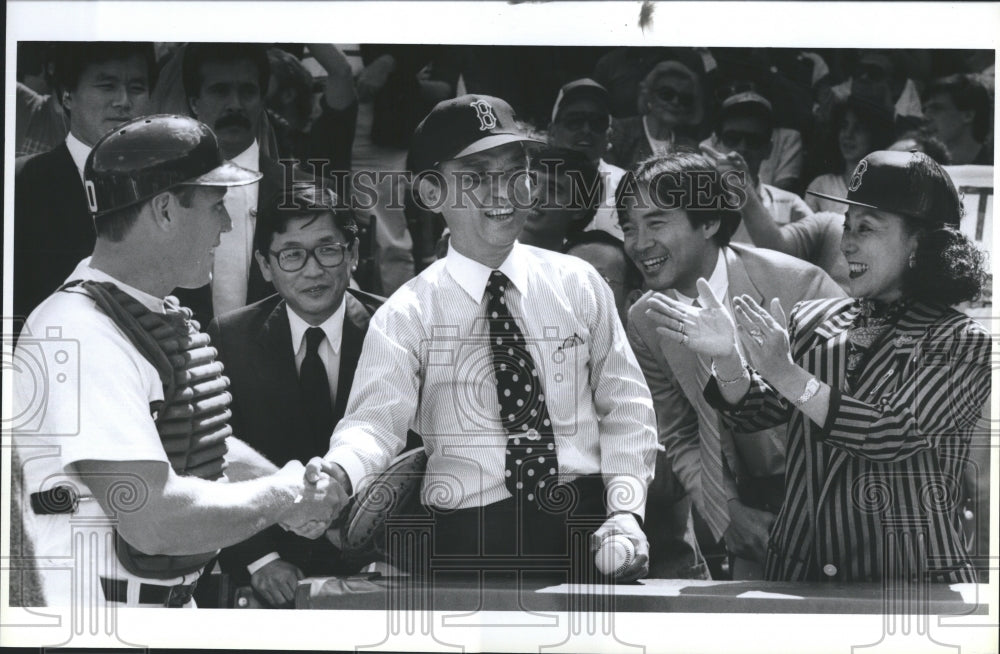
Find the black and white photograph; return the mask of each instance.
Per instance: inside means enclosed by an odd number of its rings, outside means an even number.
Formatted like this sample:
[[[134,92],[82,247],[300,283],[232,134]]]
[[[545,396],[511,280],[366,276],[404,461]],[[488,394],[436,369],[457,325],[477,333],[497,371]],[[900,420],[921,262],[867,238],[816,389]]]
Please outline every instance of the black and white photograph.
[[[586,652],[997,652],[999,618],[996,400],[991,391],[1000,325],[991,301],[999,3],[601,2],[165,2],[11,0],[7,5],[4,181],[1,646],[39,652],[51,649]]]

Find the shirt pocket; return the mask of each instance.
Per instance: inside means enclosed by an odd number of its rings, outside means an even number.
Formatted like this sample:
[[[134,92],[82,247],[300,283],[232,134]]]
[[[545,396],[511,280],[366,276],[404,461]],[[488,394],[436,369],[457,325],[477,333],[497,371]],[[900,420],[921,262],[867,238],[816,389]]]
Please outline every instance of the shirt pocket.
[[[545,358],[542,368],[544,374],[543,387],[546,399],[546,405],[555,432],[562,434],[576,433],[579,419],[590,415],[582,411],[581,398],[585,397],[584,391],[589,388],[589,364],[590,360],[589,347],[586,342],[579,342],[570,346],[554,345],[542,354]]]

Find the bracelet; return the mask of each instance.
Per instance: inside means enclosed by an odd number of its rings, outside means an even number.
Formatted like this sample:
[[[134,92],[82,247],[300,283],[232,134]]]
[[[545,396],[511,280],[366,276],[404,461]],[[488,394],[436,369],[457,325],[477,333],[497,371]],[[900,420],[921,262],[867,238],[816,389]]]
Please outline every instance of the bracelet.
[[[744,361],[741,355],[741,362],[742,366],[739,375],[735,378],[728,380],[722,379],[718,374],[714,359],[712,360],[711,369],[711,374],[717,381],[720,386],[726,386],[734,384],[745,379],[748,373],[745,360]]]
[[[800,407],[814,397],[820,388],[820,382],[815,377],[811,377],[806,383],[802,393],[793,403],[795,406]]]

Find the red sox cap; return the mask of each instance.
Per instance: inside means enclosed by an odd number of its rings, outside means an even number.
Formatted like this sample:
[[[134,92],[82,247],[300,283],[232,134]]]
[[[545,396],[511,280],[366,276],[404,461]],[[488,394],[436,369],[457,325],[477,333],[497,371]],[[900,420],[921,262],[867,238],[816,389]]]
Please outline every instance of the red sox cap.
[[[864,207],[898,214],[917,219],[929,227],[943,223],[957,228],[961,222],[962,206],[958,193],[948,173],[930,157],[921,152],[877,151],[868,155],[859,162],[850,179],[846,198],[809,191],[812,195],[854,206]]]
[[[512,108],[508,103],[496,97],[481,95],[466,95],[438,103],[417,127],[412,138],[407,160],[407,168],[415,174],[431,168],[444,161],[454,159],[515,142],[545,142],[531,136],[518,124]]]
[[[215,186],[238,186],[256,182],[263,176],[259,173],[245,169],[223,159],[216,137],[209,127],[193,118],[177,115],[152,115],[135,119],[120,126],[100,139],[87,158],[84,171],[85,188],[90,211],[95,218],[112,211],[143,202],[168,189],[182,185]]]

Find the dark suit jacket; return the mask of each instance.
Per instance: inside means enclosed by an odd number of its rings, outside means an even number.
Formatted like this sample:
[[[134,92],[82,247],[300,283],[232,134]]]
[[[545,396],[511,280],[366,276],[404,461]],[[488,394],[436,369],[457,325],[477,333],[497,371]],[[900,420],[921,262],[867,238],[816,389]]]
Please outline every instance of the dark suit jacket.
[[[230,382],[233,399],[231,424],[234,434],[279,466],[293,460],[307,461],[328,451],[329,441],[310,442],[310,431],[300,393],[285,302],[276,294],[268,298],[222,316],[212,322],[208,330]],[[274,526],[241,543],[223,550],[219,559],[224,571],[232,575],[236,584],[250,583],[246,565],[271,552],[296,565],[307,575],[338,574],[339,553],[326,539],[308,540]],[[383,299],[350,288],[343,299],[346,304],[334,417],[334,424],[343,417],[370,318]]]
[[[207,325],[215,317],[212,302],[211,284],[207,284],[195,289],[176,289],[173,293],[180,301],[182,305],[190,308],[201,325]],[[283,189],[285,182],[285,172],[282,164],[261,154],[260,159],[260,171],[264,177],[259,181],[258,198],[258,212],[262,202]],[[256,262],[252,260],[248,273],[247,304],[251,304],[276,293],[273,285],[265,280]],[[295,179],[299,182],[300,176],[296,173]]]
[[[92,253],[96,237],[80,175],[64,141],[52,151],[17,159],[15,171],[14,206],[14,294],[13,303],[15,316],[26,317],[33,309],[62,284],[80,261]]]

